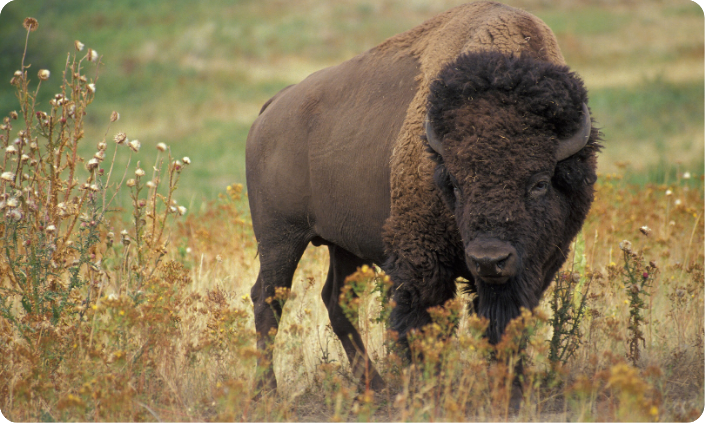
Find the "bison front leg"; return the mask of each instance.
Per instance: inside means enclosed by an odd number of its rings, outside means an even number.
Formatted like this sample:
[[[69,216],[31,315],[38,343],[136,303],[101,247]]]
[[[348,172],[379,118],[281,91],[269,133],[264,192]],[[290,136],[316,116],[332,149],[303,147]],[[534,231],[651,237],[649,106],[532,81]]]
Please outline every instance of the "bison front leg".
[[[354,374],[365,386],[375,390],[380,390],[385,387],[385,383],[372,364],[366,352],[365,346],[358,331],[345,315],[339,303],[340,292],[346,277],[355,272],[357,268],[365,264],[371,264],[359,258],[339,247],[332,245],[329,246],[330,264],[328,275],[321,294],[323,301],[326,305],[333,330],[341,342],[351,365]]]
[[[412,287],[406,287],[402,285],[395,289],[393,299],[396,304],[390,315],[390,328],[398,334],[397,343],[399,352],[410,362],[411,354],[408,337],[409,331],[416,328],[420,328],[432,322],[429,313],[420,304],[420,294]]]
[[[427,309],[437,306],[441,306],[456,296],[456,287],[454,274],[450,271],[440,267],[432,268],[428,266],[423,266],[426,271],[419,270],[419,267],[391,256],[385,265],[385,271],[394,282],[393,299],[396,304],[390,316],[390,328],[398,333],[397,344],[401,353],[407,360],[411,359],[408,336],[413,329],[420,329],[433,322]]]

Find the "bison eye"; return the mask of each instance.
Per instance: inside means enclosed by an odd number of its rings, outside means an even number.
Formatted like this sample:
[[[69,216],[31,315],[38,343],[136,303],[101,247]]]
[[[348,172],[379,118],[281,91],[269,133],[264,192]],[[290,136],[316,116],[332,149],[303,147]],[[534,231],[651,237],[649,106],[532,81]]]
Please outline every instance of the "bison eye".
[[[461,190],[460,190],[458,182],[453,175],[449,175],[450,182],[453,189],[453,193],[457,199],[455,200],[459,200],[461,196]]]
[[[550,182],[546,180],[539,180],[532,186],[530,191],[530,195],[535,198],[542,196],[546,194],[550,186]]]

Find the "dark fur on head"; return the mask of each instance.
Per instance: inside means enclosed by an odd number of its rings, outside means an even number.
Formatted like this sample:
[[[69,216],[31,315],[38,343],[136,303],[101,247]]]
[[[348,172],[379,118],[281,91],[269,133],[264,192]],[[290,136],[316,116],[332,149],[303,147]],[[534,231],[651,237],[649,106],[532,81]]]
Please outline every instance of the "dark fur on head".
[[[518,250],[520,273],[505,285],[490,285],[471,279],[467,290],[478,293],[474,311],[490,319],[489,338],[492,343],[498,342],[507,323],[519,315],[521,308],[533,309],[567,256],[569,245],[580,229],[592,203],[597,153],[600,148],[597,129],[593,128],[587,145],[576,154],[556,164],[554,154],[560,139],[569,137],[581,126],[583,103],[587,104],[587,92],[580,78],[567,67],[537,60],[529,55],[514,56],[495,52],[466,53],[444,68],[432,84],[428,102],[428,118],[445,152],[443,156],[428,148],[437,164],[434,179],[456,221],[464,245],[478,237],[490,236],[512,244]],[[534,199],[525,186],[541,170],[550,177],[550,192]]]
[[[521,112],[530,113],[542,118],[560,138],[567,136],[577,129],[582,113],[581,103],[587,103],[587,93],[581,79],[567,67],[537,60],[527,54],[516,56],[493,51],[465,53],[443,69],[432,84],[428,102],[428,113],[440,138],[452,128],[445,127],[443,123],[449,123],[442,117],[449,111],[460,108],[471,101],[490,96],[507,105],[511,104],[519,106]]]

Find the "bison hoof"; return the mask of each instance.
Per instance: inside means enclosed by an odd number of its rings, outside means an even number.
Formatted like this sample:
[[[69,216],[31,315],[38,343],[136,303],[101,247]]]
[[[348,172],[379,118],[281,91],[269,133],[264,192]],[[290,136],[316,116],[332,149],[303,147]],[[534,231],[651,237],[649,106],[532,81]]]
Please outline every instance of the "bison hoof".
[[[262,396],[268,396],[276,393],[277,389],[277,383],[275,377],[260,377],[255,386],[253,400],[258,400],[262,398]]]

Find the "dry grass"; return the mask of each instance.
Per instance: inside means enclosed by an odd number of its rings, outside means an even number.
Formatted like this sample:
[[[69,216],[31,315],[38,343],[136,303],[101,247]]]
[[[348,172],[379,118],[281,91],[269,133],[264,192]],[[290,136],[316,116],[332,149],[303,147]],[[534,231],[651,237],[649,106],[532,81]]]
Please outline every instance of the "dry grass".
[[[562,368],[560,388],[537,387],[533,404],[515,417],[521,420],[568,419],[587,420],[667,420],[692,419],[703,410],[703,260],[702,181],[680,180],[669,186],[633,186],[624,182],[617,175],[600,178],[597,201],[578,241],[585,257],[572,259],[566,269],[579,273],[582,281],[591,280],[587,315],[581,327],[581,343],[575,354]],[[327,258],[326,249],[310,247],[306,253],[294,278],[292,297],[287,303],[277,339],[274,367],[280,383],[280,407],[288,407],[296,400],[298,409],[289,418],[325,420],[335,416],[345,419],[357,419],[361,406],[347,390],[355,390],[344,353],[328,326],[327,313],[318,296],[325,278]],[[490,375],[479,371],[477,362],[483,355],[473,356],[467,343],[477,342],[470,329],[478,323],[465,314],[461,319],[457,336],[446,345],[434,347],[446,351],[448,363],[460,359],[460,369],[471,368],[479,372],[469,376],[456,369],[453,391],[446,399],[443,391],[428,396],[439,383],[422,377],[420,382],[408,373],[397,374],[393,363],[389,365],[384,345],[386,338],[383,327],[371,321],[379,310],[375,296],[363,297],[365,310],[359,324],[372,354],[395,389],[388,400],[380,398],[372,418],[381,420],[418,419],[444,419],[495,420],[507,417],[493,407],[493,388],[487,385]],[[658,269],[651,269],[653,280],[644,299],[644,340],[636,367],[629,367],[629,293],[632,286],[621,274],[626,259],[618,244],[625,239],[630,239],[643,267],[652,260]],[[546,344],[551,332],[546,322],[538,323],[531,355],[537,380],[547,371]],[[254,277],[254,249],[245,263],[223,271],[228,275],[239,275],[244,269],[251,278],[234,277],[236,298],[246,294]],[[342,408],[338,409],[325,382],[332,377],[345,388],[338,397]],[[431,411],[417,409],[411,397],[426,401],[444,399],[443,405]],[[462,414],[451,414],[448,401],[457,401]],[[471,403],[462,394],[480,395],[482,399]],[[539,309],[550,316],[549,301],[545,300]],[[328,408],[321,410],[320,404],[329,404]]]

